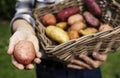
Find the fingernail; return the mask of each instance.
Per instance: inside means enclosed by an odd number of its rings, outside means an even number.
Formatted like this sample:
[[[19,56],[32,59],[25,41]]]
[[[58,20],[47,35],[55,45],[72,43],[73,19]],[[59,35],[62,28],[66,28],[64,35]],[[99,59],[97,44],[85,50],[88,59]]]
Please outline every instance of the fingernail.
[[[85,56],[83,55],[78,56],[81,58]]]
[[[98,54],[95,52],[94,51],[93,56],[96,56]]]
[[[24,69],[24,66],[20,65],[19,64],[19,69],[22,70]]]
[[[39,52],[37,54],[38,59],[39,58],[43,55]]]

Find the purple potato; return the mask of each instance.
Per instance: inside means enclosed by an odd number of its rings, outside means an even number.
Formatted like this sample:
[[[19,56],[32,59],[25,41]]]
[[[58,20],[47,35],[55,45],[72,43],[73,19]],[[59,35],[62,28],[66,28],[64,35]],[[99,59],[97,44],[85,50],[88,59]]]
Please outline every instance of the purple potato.
[[[86,0],[85,2],[85,6],[86,6],[89,12],[90,12],[97,17],[101,17],[102,13],[102,11],[100,7],[96,2],[95,0]]]
[[[89,12],[88,13],[87,11],[83,13],[83,15],[86,21],[89,25],[93,27],[98,28],[100,24],[99,20],[95,17]]]

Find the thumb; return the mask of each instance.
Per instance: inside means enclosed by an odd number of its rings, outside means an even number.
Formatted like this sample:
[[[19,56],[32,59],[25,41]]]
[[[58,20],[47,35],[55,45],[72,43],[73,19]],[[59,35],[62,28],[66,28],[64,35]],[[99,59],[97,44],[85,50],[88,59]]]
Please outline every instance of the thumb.
[[[11,40],[10,40],[7,53],[10,55],[12,55],[12,54],[14,50],[15,42]]]
[[[36,52],[36,56],[37,58],[41,58],[42,56],[41,52]]]

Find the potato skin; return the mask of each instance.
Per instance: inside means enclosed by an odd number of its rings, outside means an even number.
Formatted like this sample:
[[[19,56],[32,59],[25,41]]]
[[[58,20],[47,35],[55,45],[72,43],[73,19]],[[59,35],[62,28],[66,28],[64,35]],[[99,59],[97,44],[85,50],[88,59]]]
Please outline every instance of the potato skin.
[[[78,31],[69,29],[68,31],[68,35],[70,40],[79,38],[80,37]]]
[[[113,27],[107,24],[101,24],[99,28],[99,32],[103,31],[112,30],[113,28]]]
[[[56,26],[65,30],[66,29],[68,25],[67,26],[67,22],[60,22],[56,24]]]
[[[100,24],[99,20],[90,13],[91,12],[85,11],[83,14],[84,17],[86,21],[89,25],[93,27],[98,28]]]
[[[100,6],[97,4],[95,0],[85,0],[85,5],[89,11],[90,12],[94,15],[98,17],[101,17],[102,13]]]
[[[46,14],[42,17],[42,21],[45,26],[51,25],[55,25],[57,21],[56,18],[53,14],[49,13],[47,14]]]
[[[75,15],[70,16],[67,21],[68,21],[69,26],[70,25],[74,25],[73,24],[79,21],[82,22],[84,22],[84,20],[83,16],[79,14],[75,14]]]
[[[18,62],[21,64],[25,65],[29,64],[34,60],[35,56],[35,50],[33,45],[32,42],[23,40],[19,41],[15,46],[14,51],[13,53],[14,57],[17,61]]]
[[[71,25],[70,29],[73,30],[80,31],[78,30],[85,29],[87,27],[86,24],[80,21],[77,22],[72,25]]]
[[[73,6],[75,7],[72,7],[64,9],[61,11],[57,13],[57,17],[59,21],[67,21],[67,20],[70,16],[75,14],[79,12],[80,11],[79,7]]]
[[[46,35],[52,39],[60,43],[63,43],[69,41],[69,38],[67,32],[60,28],[56,26],[50,26],[46,27],[46,28],[45,32],[46,30]]]
[[[98,32],[98,30],[97,29],[92,27],[89,27],[83,30],[80,30],[79,33],[83,35],[83,36],[91,34],[94,34]]]

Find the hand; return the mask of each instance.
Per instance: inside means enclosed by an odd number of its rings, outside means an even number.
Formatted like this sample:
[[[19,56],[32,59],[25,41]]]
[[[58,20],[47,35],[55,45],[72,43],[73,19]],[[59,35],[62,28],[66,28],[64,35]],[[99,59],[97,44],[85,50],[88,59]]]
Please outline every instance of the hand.
[[[31,64],[24,66],[24,65],[19,63],[15,60],[13,56],[14,48],[17,42],[19,42],[21,40],[26,40],[31,41],[34,45],[36,52],[36,58],[34,60],[35,63],[40,63],[41,62],[40,57],[41,59],[41,53],[39,51],[39,46],[38,41],[35,35],[30,33],[30,32],[22,30],[17,30],[12,36],[10,39],[10,41],[8,49],[8,55],[9,53],[12,57],[12,64],[19,69],[23,70],[24,69],[32,69],[35,67],[33,66],[35,65]]]
[[[92,56],[93,56],[94,60],[91,58],[87,56],[84,55],[81,55],[79,56],[80,59],[79,60],[74,58],[70,60],[70,63],[67,65],[68,68],[74,68],[74,69],[85,69],[86,68],[91,70],[91,69],[97,68],[102,65],[106,61],[107,58],[107,55],[104,54],[103,56],[103,55],[96,52],[93,52]],[[81,60],[80,60],[81,59]]]

